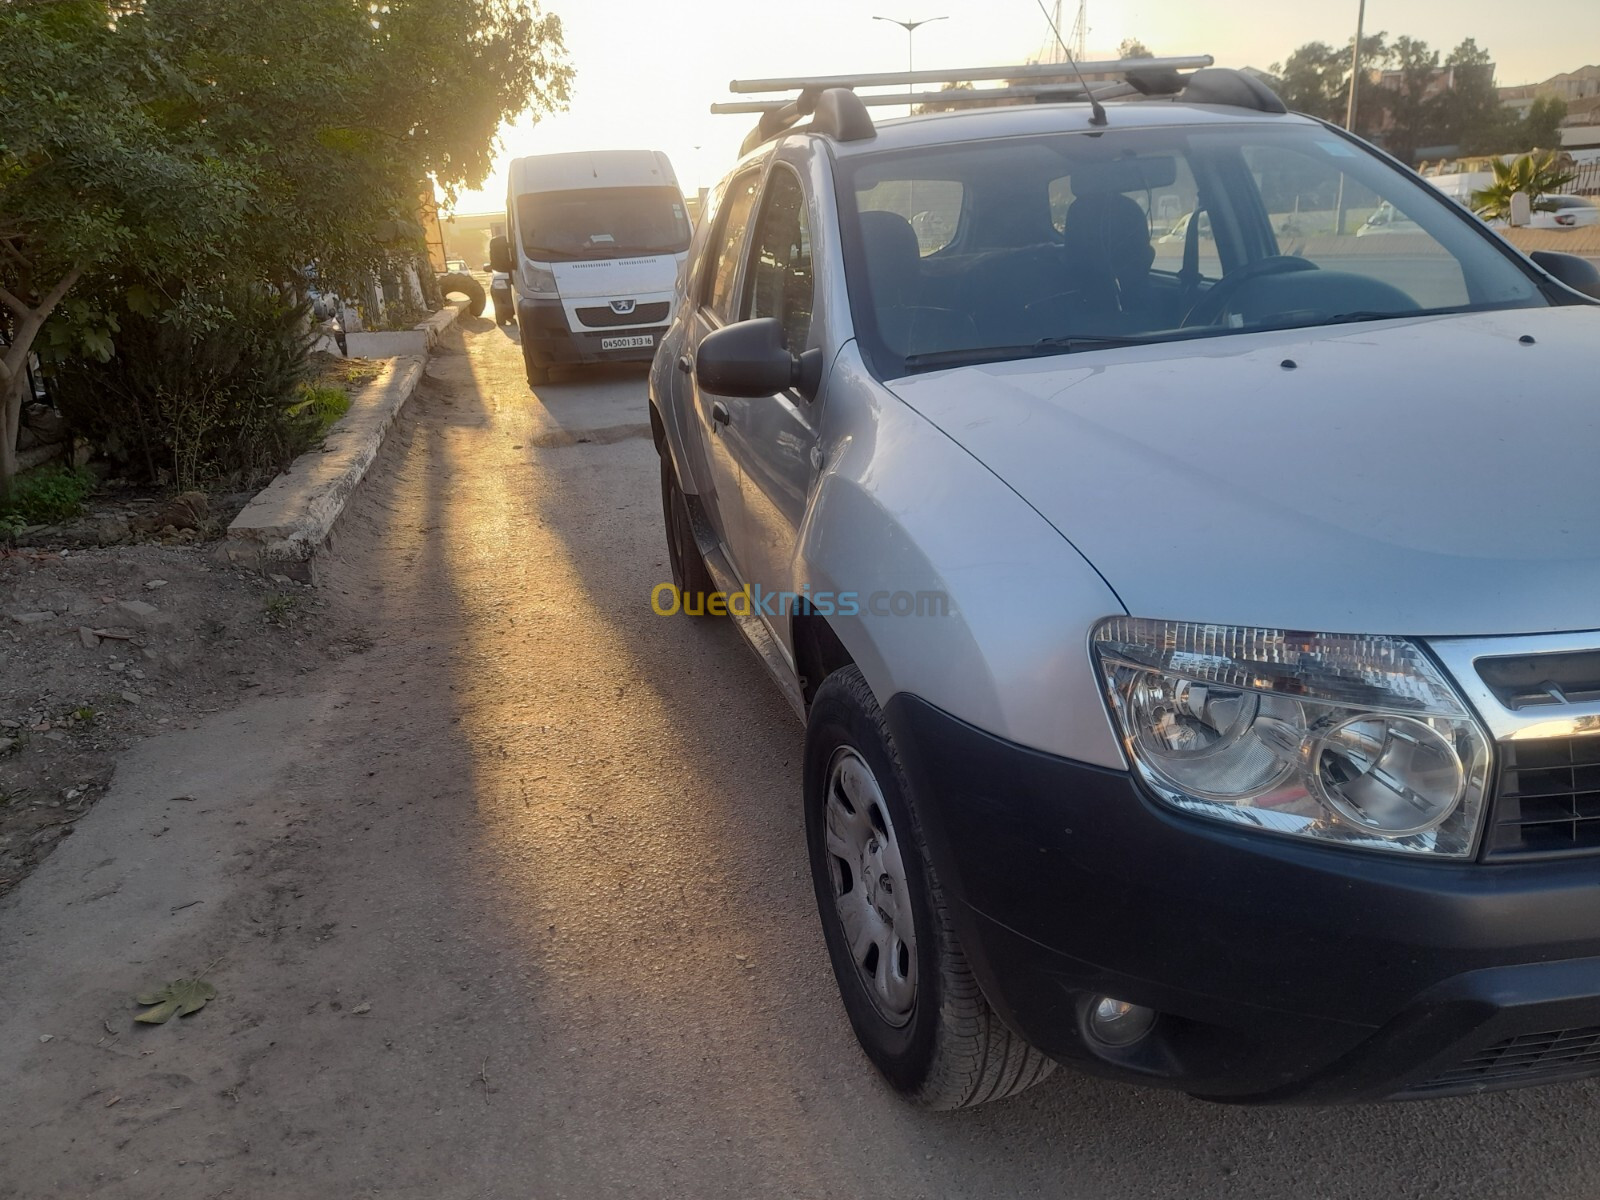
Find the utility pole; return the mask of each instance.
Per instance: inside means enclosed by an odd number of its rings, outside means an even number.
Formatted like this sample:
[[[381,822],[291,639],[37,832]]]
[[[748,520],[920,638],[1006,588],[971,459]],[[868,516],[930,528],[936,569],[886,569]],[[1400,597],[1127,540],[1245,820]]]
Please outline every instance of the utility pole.
[[[943,16],[918,20],[901,20],[880,16],[875,16],[871,19],[882,21],[899,26],[906,31],[908,38],[908,73],[914,72],[914,41],[913,37],[915,30],[923,25],[948,18]],[[908,96],[914,94],[915,85],[908,82]],[[911,107],[908,102],[908,113]]]
[[[1357,114],[1364,29],[1365,0],[1359,0],[1357,28],[1352,53],[1352,64],[1346,120],[1346,129],[1354,135]],[[1346,235],[1345,176],[1341,171],[1338,192],[1335,229],[1336,236]]]
[[[1355,133],[1355,123],[1358,110],[1358,98],[1362,57],[1362,44],[1364,33],[1365,0],[1359,0],[1358,21],[1352,56],[1352,69],[1347,110],[1346,127],[1351,133]]]

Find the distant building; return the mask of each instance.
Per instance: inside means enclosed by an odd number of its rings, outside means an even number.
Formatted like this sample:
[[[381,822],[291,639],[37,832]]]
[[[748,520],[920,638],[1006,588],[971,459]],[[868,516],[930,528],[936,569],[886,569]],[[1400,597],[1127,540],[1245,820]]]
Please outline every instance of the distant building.
[[[1593,150],[1600,149],[1600,66],[1590,65],[1571,72],[1560,74],[1540,83],[1500,88],[1499,93],[1502,104],[1516,112],[1519,117],[1525,117],[1537,100],[1548,98],[1559,99],[1567,104],[1568,112],[1561,129],[1562,147],[1569,151]]]

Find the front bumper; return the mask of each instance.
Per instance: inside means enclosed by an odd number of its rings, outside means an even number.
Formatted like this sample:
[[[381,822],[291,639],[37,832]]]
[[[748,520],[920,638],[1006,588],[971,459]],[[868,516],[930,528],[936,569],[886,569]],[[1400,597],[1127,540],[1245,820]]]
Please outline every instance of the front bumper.
[[[534,366],[543,367],[567,364],[593,364],[607,362],[650,362],[666,329],[665,325],[572,330],[560,299],[535,300],[522,297],[517,302],[517,319],[525,358]],[[602,344],[611,338],[650,336],[650,346],[606,350]]]
[[[995,738],[912,697],[898,694],[885,709],[918,801],[928,842],[965,949],[987,997],[1006,1022],[1044,1052],[1088,1071],[1235,1102],[1333,1103],[1477,1091],[1600,1074],[1600,862],[1583,860],[1505,865],[1426,863],[1332,849],[1235,829],[1171,812],[1145,796],[1129,775],[1045,755]],[[1152,1034],[1124,1050],[1101,1047],[1083,1033],[1089,998],[1105,994],[1161,1013]]]

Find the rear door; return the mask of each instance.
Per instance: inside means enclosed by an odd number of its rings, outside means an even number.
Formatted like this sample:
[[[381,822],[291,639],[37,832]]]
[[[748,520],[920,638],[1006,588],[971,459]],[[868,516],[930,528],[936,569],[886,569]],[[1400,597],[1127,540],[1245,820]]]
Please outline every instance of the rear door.
[[[696,311],[689,325],[687,350],[678,367],[691,375],[695,425],[708,469],[708,478],[699,480],[701,500],[735,572],[744,580],[747,555],[742,544],[742,505],[739,470],[725,435],[732,420],[733,407],[744,402],[703,391],[692,367],[700,342],[710,333],[737,319],[746,243],[760,184],[761,168],[757,164],[732,177],[718,208],[710,248],[709,270],[703,270],[695,298]]]

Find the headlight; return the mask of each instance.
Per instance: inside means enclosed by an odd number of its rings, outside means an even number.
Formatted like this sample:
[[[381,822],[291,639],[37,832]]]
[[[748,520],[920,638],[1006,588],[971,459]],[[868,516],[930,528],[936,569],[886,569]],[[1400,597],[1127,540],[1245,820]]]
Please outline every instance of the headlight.
[[[532,293],[541,294],[554,294],[558,291],[555,276],[550,269],[536,265],[524,264],[523,269],[524,279],[528,288]]]
[[[1442,673],[1416,645],[1401,639],[1111,618],[1097,626],[1093,639],[1097,663],[1123,743],[1142,778],[1161,799],[1184,811],[1260,829],[1366,848],[1461,858],[1472,854],[1487,789],[1490,743]]]

